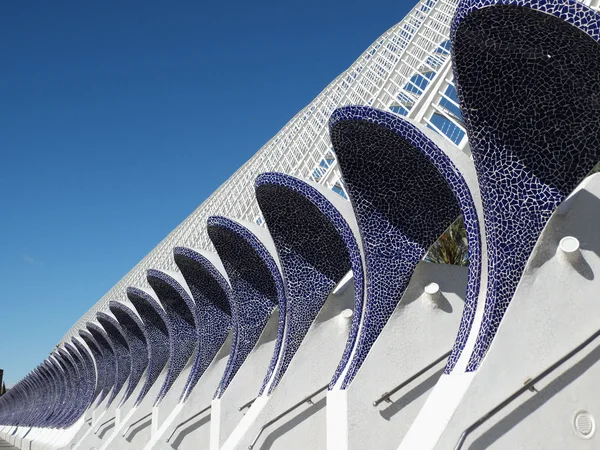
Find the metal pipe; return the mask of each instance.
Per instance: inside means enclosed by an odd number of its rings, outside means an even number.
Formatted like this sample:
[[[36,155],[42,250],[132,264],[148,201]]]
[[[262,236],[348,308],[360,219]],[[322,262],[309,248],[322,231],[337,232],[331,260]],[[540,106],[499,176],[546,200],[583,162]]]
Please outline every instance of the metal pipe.
[[[254,446],[265,429],[271,425],[275,423],[283,417],[303,404],[307,402],[312,403],[311,398],[328,388],[329,384],[327,384],[303,399],[277,416],[273,419],[269,421],[262,426],[252,442],[248,447],[249,450],[252,450]]]
[[[182,427],[185,424],[207,411],[211,409],[211,404],[203,409],[177,425],[169,437],[167,438],[166,442],[169,442],[172,437],[174,436],[178,429]]]
[[[451,351],[449,351],[407,379],[390,391],[383,394],[378,399],[373,402],[373,406],[377,406],[384,401],[389,400],[389,397],[394,394],[407,385],[426,372],[450,355]]]
[[[544,378],[565,362],[587,346],[599,336],[600,336],[600,329],[574,349],[565,355],[534,378],[531,379],[520,388],[492,409],[482,416],[475,422],[465,429],[461,435],[456,445],[454,450],[460,450],[462,447],[468,435],[525,392],[531,389],[533,385]]]
[[[130,424],[123,434],[121,435],[124,436],[128,433],[131,428],[144,420],[152,415],[152,412],[150,412],[136,421]]]
[[[249,407],[251,406],[256,399],[256,398],[253,399],[247,402],[243,405],[238,408],[238,411],[242,411],[244,408]]]

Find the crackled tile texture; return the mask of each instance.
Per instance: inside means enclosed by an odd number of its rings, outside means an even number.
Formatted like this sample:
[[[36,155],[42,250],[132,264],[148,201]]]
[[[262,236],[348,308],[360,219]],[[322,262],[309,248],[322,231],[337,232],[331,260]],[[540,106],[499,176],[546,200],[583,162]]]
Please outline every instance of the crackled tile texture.
[[[40,372],[43,373],[45,389],[43,403],[40,409],[39,426],[52,426],[52,419],[54,407],[54,403],[56,402],[56,385],[48,361],[43,361],[45,362],[41,365]]]
[[[78,419],[78,411],[77,404],[80,393],[80,377],[75,365],[69,353],[63,348],[59,348],[57,352],[58,354],[58,362],[62,365],[63,369],[68,375],[66,378],[66,387],[68,395],[66,401],[65,409],[68,409],[64,419],[64,426],[70,426]]]
[[[181,397],[182,402],[187,398],[204,372],[210,364],[225,341],[231,326],[231,309],[230,305],[232,293],[228,282],[209,260],[193,249],[177,246],[174,250],[174,259],[184,278],[192,294],[195,304],[198,321],[197,336],[199,350],[196,353],[191,372]]]
[[[220,398],[250,352],[256,344],[274,308],[279,304],[280,308],[280,317],[274,357],[260,392],[262,392],[274,368],[283,333],[285,313],[285,297],[282,277],[273,256],[256,236],[244,226],[228,218],[213,216],[206,221],[208,234],[219,255],[229,279],[233,293],[231,305],[232,320],[235,332],[232,348],[225,371],[214,398]]]
[[[120,406],[129,398],[140,381],[148,364],[148,351],[147,340],[145,334],[145,326],[137,315],[129,308],[121,303],[112,300],[109,304],[110,310],[120,325],[121,330],[129,346],[131,358],[131,371],[127,387],[125,392],[121,399]]]
[[[43,363],[33,370],[34,375],[33,376],[36,384],[35,391],[35,399],[33,404],[29,405],[30,410],[32,411],[29,420],[33,426],[43,426],[47,407],[48,396],[51,390],[51,386]]]
[[[366,301],[359,335],[352,351],[345,353],[335,376],[342,377],[341,387],[346,388],[354,377],[402,296],[416,266],[431,245],[459,215],[462,206],[466,224],[476,221],[476,212],[466,183],[448,157],[418,129],[396,115],[366,107],[346,107],[335,110],[330,119],[330,135],[351,202],[359,225],[366,265]],[[477,286],[470,286],[471,303],[476,303]],[[463,200],[460,206],[455,193]],[[479,260],[480,256],[476,254],[474,259]]]
[[[94,400],[97,378],[96,369],[94,365],[94,361],[90,352],[80,339],[73,337],[71,341],[81,356],[83,360],[86,373],[87,387],[86,392],[85,409],[87,409]]]
[[[197,327],[194,302],[185,289],[178,281],[166,272],[150,269],[147,273],[147,280],[165,309],[170,338],[170,358],[168,370],[165,380],[155,403],[156,406],[168,392],[196,349],[197,343]]]
[[[129,347],[118,322],[111,316],[102,312],[97,312],[97,320],[104,329],[108,338],[108,342],[113,350],[116,365],[114,386],[107,403],[107,407],[111,405],[114,400],[125,383],[130,374],[131,368],[131,356]]]
[[[116,376],[116,359],[112,348],[109,342],[106,333],[103,328],[96,324],[87,322],[86,326],[87,330],[95,341],[102,355],[103,365],[105,366],[106,374],[106,387],[101,396],[96,403],[96,407],[99,406],[102,401],[109,396],[111,392],[114,388]]]
[[[489,260],[487,295],[483,321],[467,370],[476,370],[489,347],[505,312],[512,298],[525,266],[541,231],[556,208],[600,159],[600,103],[596,100],[600,95],[600,74],[599,16],[587,7],[571,1],[467,1],[460,2],[451,33],[455,80],[481,189]]]
[[[62,370],[56,361],[54,357],[49,357],[47,360],[49,370],[54,380],[54,396],[55,402],[52,406],[52,412],[49,418],[49,425],[55,427],[61,427],[62,423],[63,407],[65,399],[65,379]]]
[[[76,417],[79,419],[88,406],[94,394],[94,389],[96,382],[95,372],[92,364],[91,373],[89,365],[91,362],[89,354],[82,345],[75,340],[72,340],[71,343],[66,342],[65,347],[70,354],[79,374],[78,391]]]
[[[144,384],[138,395],[135,404],[139,405],[158,378],[168,361],[170,353],[170,337],[167,325],[168,321],[166,313],[152,294],[136,287],[128,287],[126,292],[129,299],[138,313],[144,325],[144,328],[148,351],[147,374]]]
[[[107,363],[98,345],[95,341],[90,333],[86,330],[80,330],[79,335],[86,344],[95,362],[96,368],[96,380],[97,378],[93,399],[94,402],[101,402],[104,397],[110,388],[109,379],[107,372]]]
[[[297,178],[279,173],[266,173],[259,176],[255,183],[256,197],[277,250],[286,286],[287,315],[284,346],[280,355],[281,361],[269,393],[276,387],[322,306],[333,288],[349,270],[353,270],[356,289],[355,314],[360,316],[363,300],[363,272],[361,254],[355,237],[345,217],[328,199],[313,186]]]
[[[20,415],[22,424],[27,425],[32,425],[36,424],[36,411],[34,406],[41,401],[41,380],[38,375],[38,371],[37,368],[28,374],[27,379],[27,400]]]

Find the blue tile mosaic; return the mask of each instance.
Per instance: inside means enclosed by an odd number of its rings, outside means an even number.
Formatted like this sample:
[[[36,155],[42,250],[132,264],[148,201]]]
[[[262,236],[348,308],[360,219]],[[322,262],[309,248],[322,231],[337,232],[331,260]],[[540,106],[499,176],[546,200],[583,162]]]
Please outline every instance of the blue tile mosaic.
[[[72,343],[65,343],[64,348],[70,355],[76,369],[78,377],[77,384],[77,394],[75,403],[72,407],[75,419],[79,419],[88,406],[94,391],[95,383],[95,374],[92,368],[92,373],[89,373],[87,363],[83,354],[75,347]]]
[[[115,374],[115,381],[114,386],[107,403],[107,407],[110,406],[122,388],[130,374],[131,370],[131,356],[128,344],[117,321],[111,316],[102,312],[98,312],[96,318],[105,331],[110,345],[113,351],[115,358],[116,367]]]
[[[570,0],[519,1],[465,0],[459,4],[451,33],[453,66],[461,110],[464,118],[482,195],[489,264],[486,302],[483,320],[467,370],[476,370],[487,351],[516,289],[528,259],[541,232],[553,212],[600,159],[600,104],[595,100],[600,94],[600,45],[600,15],[581,4]]]
[[[230,356],[223,376],[214,398],[220,398],[250,352],[256,344],[275,307],[279,305],[280,309],[279,314],[278,338],[275,347],[275,352],[262,388],[261,393],[270,378],[276,363],[284,328],[285,312],[285,296],[282,277],[274,257],[257,236],[250,229],[234,220],[218,216],[208,217],[207,226],[208,234],[219,255],[229,279],[232,290],[231,305],[232,320],[235,331]]]
[[[121,398],[120,405],[124,404],[136,388],[142,377],[147,367],[149,355],[149,351],[146,336],[145,326],[138,316],[129,308],[120,302],[112,301],[108,303],[110,310],[119,324],[122,332],[128,344],[131,357],[131,370],[128,383],[124,394]]]
[[[455,219],[462,213],[469,238],[470,280],[467,290],[466,310],[454,353],[458,355],[465,344],[474,315],[479,287],[480,265],[481,260],[479,226],[474,203],[466,182],[448,156],[419,129],[397,115],[367,107],[352,106],[338,109],[332,114],[329,124],[331,138],[349,196],[359,225],[366,265],[366,302],[360,330],[353,353],[346,352],[336,373],[337,378],[343,375],[341,386],[344,390],[353,379],[372,346],[400,300],[417,265],[428,249]],[[451,368],[455,359],[449,363]]]
[[[93,338],[102,354],[103,363],[106,369],[106,386],[101,397],[96,402],[96,407],[107,397],[108,397],[114,388],[116,379],[116,360],[114,352],[108,340],[108,337],[103,328],[96,324],[87,322],[86,326],[87,330]]]
[[[193,300],[183,286],[174,277],[167,273],[159,270],[149,269],[147,273],[147,280],[165,309],[170,338],[170,360],[167,375],[155,402],[156,406],[168,392],[179,375],[193,355],[197,345],[197,320],[195,316],[195,306]]]
[[[86,381],[87,385],[86,390],[86,397],[84,403],[84,410],[90,406],[94,399],[95,390],[97,382],[97,375],[94,361],[90,352],[84,344],[77,338],[72,338],[71,341],[81,356],[83,361],[86,374]]]
[[[41,426],[43,422],[44,418],[48,392],[50,388],[43,365],[43,364],[35,368],[32,376],[34,384],[34,400],[27,405],[30,412],[28,419],[29,423],[33,426]]]
[[[344,215],[315,187],[295,177],[279,173],[266,173],[259,176],[255,181],[256,198],[276,247],[286,286],[287,312],[284,346],[280,354],[281,361],[268,393],[274,390],[332,289],[349,270],[353,269],[355,288],[355,314],[361,315],[363,300],[363,270],[361,254],[355,236]]]
[[[26,402],[23,406],[20,415],[20,421],[23,425],[30,426],[36,423],[36,404],[40,402],[41,388],[41,381],[38,376],[38,371],[37,368],[30,372],[27,376],[25,384]]]
[[[224,343],[231,327],[231,308],[230,304],[232,293],[228,282],[215,266],[205,257],[206,253],[183,247],[176,247],[173,252],[175,262],[181,272],[194,299],[198,321],[197,335],[198,347],[190,374],[180,400],[185,401]]]
[[[43,400],[42,404],[39,408],[38,422],[38,426],[46,427],[52,425],[53,405],[56,401],[56,387],[54,378],[47,361],[44,361],[40,367],[40,372],[44,380],[43,387]]]
[[[62,367],[67,376],[66,377],[66,389],[67,393],[65,405],[66,409],[68,408],[67,412],[64,418],[64,426],[67,427],[71,425],[76,421],[78,417],[76,405],[79,393],[78,387],[80,386],[79,380],[80,380],[78,372],[69,354],[63,348],[59,348],[56,353],[58,353],[57,360]]]
[[[140,316],[144,326],[148,349],[147,375],[144,384],[137,397],[135,404],[139,405],[156,381],[169,360],[170,352],[170,337],[167,325],[168,321],[166,313],[152,294],[142,289],[131,287],[127,287],[127,296]]]
[[[30,425],[32,421],[33,409],[32,411],[31,405],[35,404],[37,397],[37,393],[38,389],[37,384],[35,378],[35,371],[31,371],[27,376],[27,379],[25,385],[25,390],[27,401],[27,403],[23,406],[21,414],[21,423],[24,425]]]
[[[90,333],[86,330],[80,330],[79,335],[87,345],[95,362],[97,382],[93,398],[93,401],[99,403],[103,400],[112,385],[108,371],[107,363],[98,345]]]
[[[55,402],[52,406],[52,410],[50,426],[57,427],[62,427],[62,417],[64,413],[65,391],[65,378],[63,373],[55,358],[49,357],[47,360],[48,364],[48,368],[54,380],[55,391],[54,394]]]

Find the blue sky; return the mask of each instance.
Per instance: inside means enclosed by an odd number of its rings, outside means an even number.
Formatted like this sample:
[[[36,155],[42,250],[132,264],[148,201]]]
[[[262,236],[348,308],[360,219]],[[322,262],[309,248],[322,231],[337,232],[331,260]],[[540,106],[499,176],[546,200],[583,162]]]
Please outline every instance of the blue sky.
[[[410,1],[326,2],[309,0],[304,2],[4,2],[0,19],[0,203],[0,368],[4,368],[7,385],[12,385],[42,361],[76,320],[305,105],[363,52],[377,37],[403,18],[414,4]]]

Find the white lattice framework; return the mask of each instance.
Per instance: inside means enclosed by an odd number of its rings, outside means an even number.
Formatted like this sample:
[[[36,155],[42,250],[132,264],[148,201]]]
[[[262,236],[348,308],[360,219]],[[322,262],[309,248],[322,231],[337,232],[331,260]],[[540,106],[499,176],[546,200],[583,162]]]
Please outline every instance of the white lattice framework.
[[[93,321],[97,311],[107,310],[109,301],[114,300],[125,301],[125,291],[128,286],[146,286],[146,269],[153,268],[176,270],[171,250],[177,245],[212,250],[205,226],[207,218],[212,215],[222,215],[263,223],[255,200],[253,184],[257,174],[268,171],[278,171],[314,180],[345,196],[343,185],[329,138],[327,125],[330,114],[340,106],[355,104],[390,110],[418,121],[437,131],[458,147],[466,150],[467,139],[457,102],[450,61],[449,29],[458,0],[423,0],[418,3],[404,19],[381,36],[343,73],[331,83],[308,105],[294,117],[247,162],[241,167],[94,305],[65,335],[61,343],[75,335],[89,321]]]

